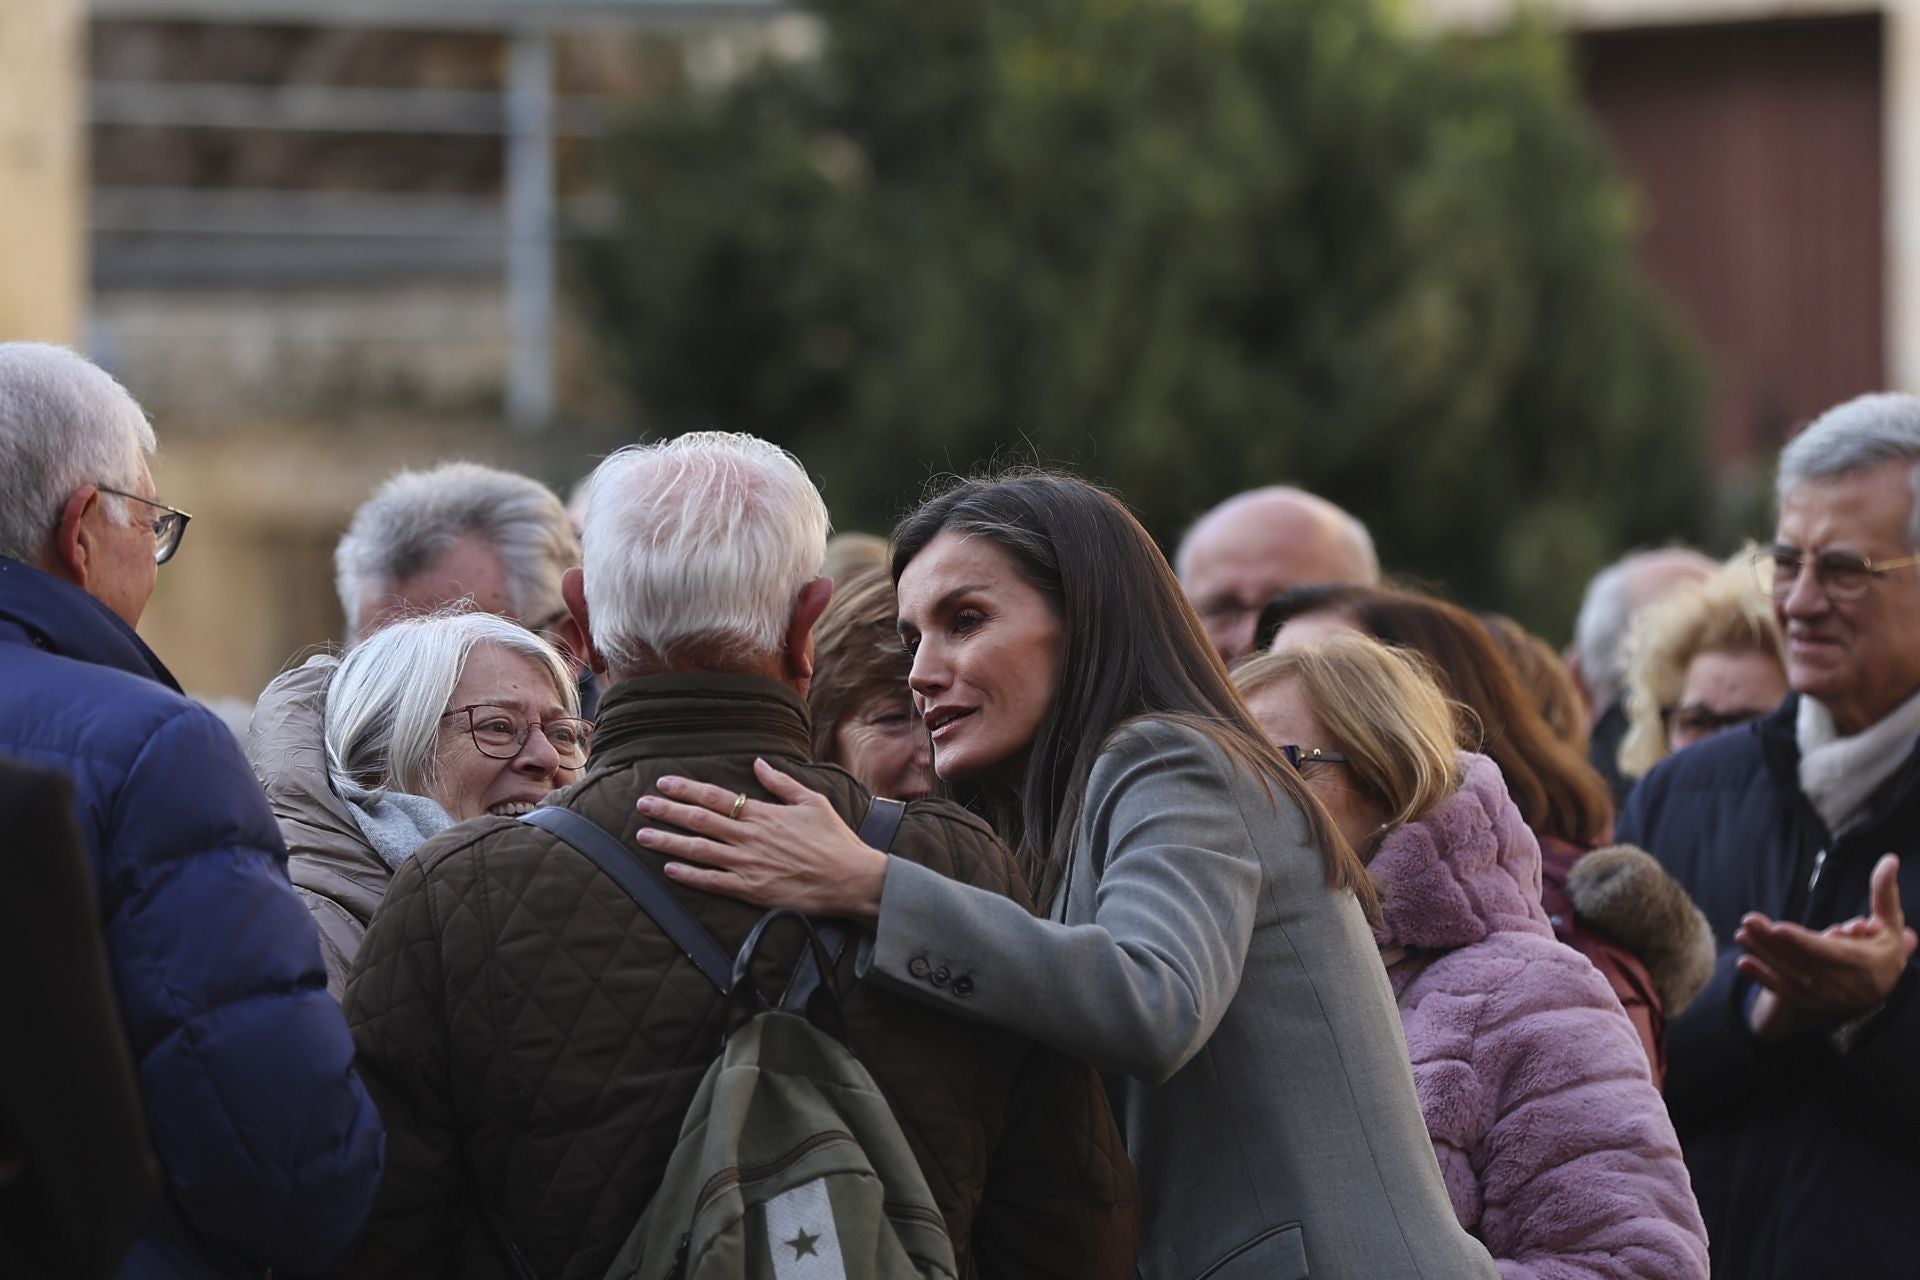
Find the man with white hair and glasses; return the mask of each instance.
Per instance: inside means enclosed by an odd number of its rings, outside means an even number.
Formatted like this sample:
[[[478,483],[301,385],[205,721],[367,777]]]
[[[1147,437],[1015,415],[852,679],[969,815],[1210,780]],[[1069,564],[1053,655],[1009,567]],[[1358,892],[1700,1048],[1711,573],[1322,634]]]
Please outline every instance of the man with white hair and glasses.
[[[684,1116],[726,1030],[727,1005],[698,967],[597,861],[535,822],[485,816],[434,837],[400,867],[362,943],[344,999],[365,1074],[395,1135],[393,1162],[352,1275],[423,1276],[458,1258],[520,1258],[528,1275],[601,1276],[660,1186]],[[648,875],[729,952],[739,947],[761,913],[733,900],[666,885],[662,856],[636,842],[635,804],[666,774],[698,775],[737,790],[741,807],[767,801],[754,764],[761,759],[821,790],[853,825],[893,813],[892,853],[1016,899],[1025,895],[1011,856],[978,818],[944,801],[916,801],[900,813],[879,805],[848,773],[811,762],[806,696],[813,671],[812,631],[832,592],[822,572],[829,520],[817,490],[793,456],[752,436],[700,433],[615,453],[595,472],[585,522],[586,563],[565,581],[568,608],[611,680],[583,777],[548,802],[600,827],[621,875]],[[1138,1224],[1129,1170],[1106,1100],[1090,1070],[1007,1032],[963,1021],[854,979],[855,946],[846,946],[836,965],[851,1043],[892,1103],[940,1207],[965,1275],[1132,1277]],[[785,988],[800,953],[799,938],[783,929],[761,952],[753,980],[769,997]]]
[[[1909,1215],[1920,1196],[1920,996],[1902,899],[1920,893],[1920,441],[1920,397],[1886,394],[1861,397],[1832,409],[1786,446],[1780,461],[1778,522],[1772,546],[1756,556],[1756,590],[1768,591],[1785,638],[1790,697],[1770,717],[1700,742],[1665,761],[1635,788],[1615,836],[1653,851],[1708,915],[1722,949],[1713,983],[1671,1027],[1667,1092],[1711,1238],[1715,1276],[1807,1279],[1914,1274],[1920,1253]]]
[[[120,1276],[243,1276],[326,1265],[352,1238],[369,1208],[382,1166],[383,1126],[352,1068],[353,1048],[338,1010],[327,996],[314,928],[287,881],[286,854],[267,804],[227,728],[211,711],[188,699],[135,631],[162,564],[177,551],[188,517],[159,500],[146,461],[156,438],[139,405],[109,376],[69,350],[5,342],[0,345],[0,753],[71,777],[113,984],[167,1194],[121,1268]],[[14,981],[59,984],[60,973],[12,975]]]

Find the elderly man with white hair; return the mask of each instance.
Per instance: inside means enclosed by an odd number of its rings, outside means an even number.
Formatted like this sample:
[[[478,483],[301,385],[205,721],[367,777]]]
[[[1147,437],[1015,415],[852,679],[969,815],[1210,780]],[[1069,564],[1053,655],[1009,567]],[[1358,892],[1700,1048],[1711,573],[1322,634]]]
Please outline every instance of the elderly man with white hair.
[[[1234,495],[1200,517],[1183,537],[1175,554],[1175,572],[1216,647],[1229,663],[1253,651],[1258,614],[1270,600],[1292,587],[1347,583],[1374,584],[1380,580],[1380,568],[1372,539],[1364,524],[1334,504],[1304,490],[1286,486],[1271,486]]]
[[[31,344],[0,343],[0,752],[71,777],[74,814],[86,846],[115,995],[167,1193],[121,1268],[120,1276],[245,1276],[326,1266],[349,1243],[369,1208],[381,1170],[383,1127],[352,1068],[353,1048],[339,1011],[328,997],[314,927],[288,883],[285,852],[268,806],[225,724],[187,697],[134,631],[162,566],[178,549],[187,516],[160,501],[146,461],[156,438],[137,402],[107,374],[68,350]],[[60,973],[12,975],[17,981],[58,985]]]
[[[1920,1199],[1920,985],[1902,901],[1920,893],[1920,408],[1912,395],[1871,395],[1834,407],[1783,450],[1778,484],[1779,514],[1772,546],[1755,558],[1759,589],[1769,591],[1785,640],[1790,696],[1776,713],[1672,755],[1635,788],[1616,837],[1652,850],[1709,917],[1722,950],[1713,983],[1671,1027],[1667,1092],[1712,1241],[1715,1276],[1807,1279],[1920,1274],[1920,1244],[1909,1216]]]
[[[685,1114],[726,1030],[727,1004],[687,955],[597,862],[535,821],[483,816],[432,838],[400,866],[360,948],[344,999],[365,1074],[395,1135],[393,1162],[352,1275],[447,1274],[459,1259],[519,1255],[531,1275],[601,1276],[660,1187]],[[737,790],[741,807],[767,802],[753,765],[761,759],[822,791],[853,825],[894,811],[893,854],[1018,899],[1025,896],[1010,854],[975,816],[942,801],[888,810],[845,772],[811,762],[806,696],[813,671],[812,631],[832,592],[822,572],[829,520],[817,490],[793,456],[752,436],[699,433],[615,453],[595,472],[586,514],[585,563],[564,582],[570,613],[611,680],[583,777],[548,802],[596,826],[619,847],[603,851],[619,874],[649,876],[730,953],[741,945],[760,913],[736,901],[666,884],[661,856],[635,840],[635,803],[668,774],[692,774]],[[854,981],[854,946],[837,961],[851,1043],[892,1103],[936,1198],[965,1275],[1131,1277],[1138,1219],[1118,1131],[1091,1071],[1021,1039]],[[799,956],[799,939],[783,934],[752,971],[763,992],[783,990]]]

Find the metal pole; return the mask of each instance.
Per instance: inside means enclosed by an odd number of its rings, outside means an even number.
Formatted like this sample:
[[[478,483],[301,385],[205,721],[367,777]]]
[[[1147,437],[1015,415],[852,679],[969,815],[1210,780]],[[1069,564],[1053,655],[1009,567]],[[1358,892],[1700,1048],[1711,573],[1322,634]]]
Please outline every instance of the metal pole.
[[[555,282],[553,235],[555,218],[552,55],[548,30],[536,26],[517,29],[511,37],[507,99],[507,197],[506,280],[510,343],[510,361],[507,402],[508,415],[517,427],[536,429],[546,424],[553,414],[553,345]]]

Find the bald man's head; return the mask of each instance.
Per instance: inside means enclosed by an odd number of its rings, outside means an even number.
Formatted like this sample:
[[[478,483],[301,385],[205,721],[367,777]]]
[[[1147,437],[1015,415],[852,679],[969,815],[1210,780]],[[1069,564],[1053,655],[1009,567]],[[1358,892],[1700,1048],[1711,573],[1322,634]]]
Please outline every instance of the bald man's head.
[[[1381,573],[1372,540],[1363,524],[1334,504],[1297,488],[1275,486],[1236,494],[1201,517],[1184,536],[1174,559],[1180,580],[1222,656],[1231,662],[1251,651],[1258,612],[1271,598],[1292,587],[1337,583],[1377,584]]]

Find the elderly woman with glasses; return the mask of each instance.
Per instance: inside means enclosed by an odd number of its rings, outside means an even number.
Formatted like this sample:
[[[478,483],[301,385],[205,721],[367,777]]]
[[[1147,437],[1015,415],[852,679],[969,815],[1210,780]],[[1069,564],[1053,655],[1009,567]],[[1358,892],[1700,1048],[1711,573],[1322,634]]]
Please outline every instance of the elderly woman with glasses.
[[[513,622],[485,613],[443,613],[389,625],[354,648],[341,662],[320,657],[274,681],[256,709],[248,752],[275,809],[290,853],[289,874],[318,925],[331,993],[339,1000],[362,936],[396,868],[427,839],[453,824],[488,815],[518,817],[576,778],[588,755],[593,725],[581,718],[572,670],[552,645]]]

